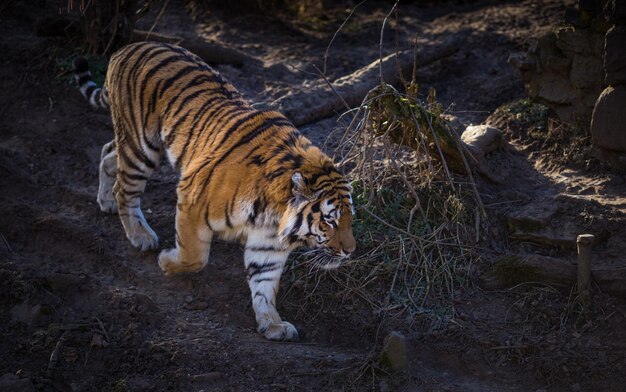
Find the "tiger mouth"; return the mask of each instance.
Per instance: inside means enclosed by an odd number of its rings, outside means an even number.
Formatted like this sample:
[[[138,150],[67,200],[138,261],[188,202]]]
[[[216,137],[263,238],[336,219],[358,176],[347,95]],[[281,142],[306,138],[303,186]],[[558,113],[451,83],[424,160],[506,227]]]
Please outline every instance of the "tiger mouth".
[[[307,261],[314,268],[315,268],[327,271],[336,269],[345,263],[349,258],[349,257],[334,253],[326,249],[318,248],[306,253],[310,256]]]

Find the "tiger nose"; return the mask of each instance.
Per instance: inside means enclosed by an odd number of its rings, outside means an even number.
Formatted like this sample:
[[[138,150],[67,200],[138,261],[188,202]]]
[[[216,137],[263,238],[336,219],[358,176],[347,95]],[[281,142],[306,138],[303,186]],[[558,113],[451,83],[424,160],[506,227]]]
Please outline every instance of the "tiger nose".
[[[350,235],[348,236],[340,239],[340,243],[341,245],[342,251],[348,255],[348,256],[355,251],[356,247],[356,243],[355,238]]]
[[[343,253],[347,256],[349,256],[355,251],[356,247],[356,245],[354,244],[341,244],[343,245],[342,248]]]

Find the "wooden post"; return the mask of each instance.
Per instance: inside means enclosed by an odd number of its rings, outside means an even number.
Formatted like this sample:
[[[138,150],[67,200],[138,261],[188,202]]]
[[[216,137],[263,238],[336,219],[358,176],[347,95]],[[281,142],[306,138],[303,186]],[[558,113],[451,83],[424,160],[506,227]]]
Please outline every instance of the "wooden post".
[[[595,236],[591,234],[582,234],[577,236],[578,266],[578,291],[579,299],[585,304],[590,303],[590,291],[591,269],[591,252]]]

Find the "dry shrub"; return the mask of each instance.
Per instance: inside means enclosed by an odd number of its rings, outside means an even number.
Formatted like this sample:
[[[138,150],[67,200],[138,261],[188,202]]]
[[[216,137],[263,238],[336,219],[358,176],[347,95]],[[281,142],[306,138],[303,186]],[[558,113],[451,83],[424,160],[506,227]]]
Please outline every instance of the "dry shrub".
[[[436,328],[443,325],[454,317],[454,303],[460,289],[469,283],[472,266],[478,259],[473,247],[477,239],[482,214],[481,203],[469,172],[463,172],[464,155],[458,137],[441,117],[441,106],[435,102],[434,92],[430,92],[427,104],[417,99],[417,87],[414,83],[407,86],[405,94],[383,83],[371,91],[357,110],[350,113],[352,120],[342,137],[336,156],[345,170],[350,170],[356,213],[352,227],[360,250],[358,257],[336,271],[326,272],[316,270],[305,262],[291,267],[286,292],[300,289],[303,295],[298,298],[292,294],[283,298],[294,301],[285,305],[298,309],[298,316],[310,322],[320,313],[334,312],[341,319],[348,308],[351,315],[380,316],[379,320],[386,319],[396,327],[400,325],[410,329],[415,324]]]

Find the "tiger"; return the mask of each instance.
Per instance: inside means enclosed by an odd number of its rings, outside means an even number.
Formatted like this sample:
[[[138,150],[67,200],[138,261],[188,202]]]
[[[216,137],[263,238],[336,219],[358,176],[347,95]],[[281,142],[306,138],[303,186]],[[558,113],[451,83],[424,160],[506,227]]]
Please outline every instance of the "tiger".
[[[331,159],[299,132],[287,118],[277,111],[257,109],[217,72],[196,55],[181,47],[165,43],[139,42],[124,46],[111,56],[103,87],[99,87],[92,78],[87,61],[79,56],[74,62],[74,77],[82,94],[93,107],[110,111],[115,138],[103,146],[99,168],[98,205],[103,212],[118,214],[126,235],[132,246],[144,251],[158,249],[159,238],[148,224],[142,211],[140,199],[150,175],[158,168],[163,153],[178,175],[175,221],[175,248],[160,250],[157,263],[166,276],[202,270],[208,263],[213,235],[229,240],[240,240],[244,245],[244,264],[258,332],[269,340],[292,341],[300,339],[295,325],[281,319],[276,307],[279,281],[289,255],[295,248],[310,247],[316,264],[323,269],[335,269],[345,263],[357,248],[352,229],[353,205],[350,182],[339,171]]]

